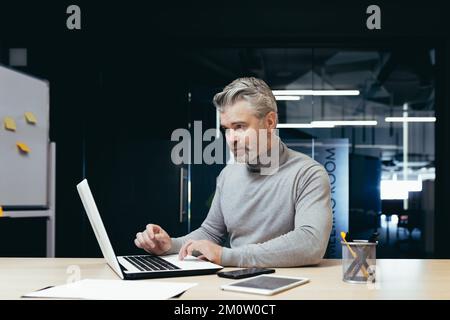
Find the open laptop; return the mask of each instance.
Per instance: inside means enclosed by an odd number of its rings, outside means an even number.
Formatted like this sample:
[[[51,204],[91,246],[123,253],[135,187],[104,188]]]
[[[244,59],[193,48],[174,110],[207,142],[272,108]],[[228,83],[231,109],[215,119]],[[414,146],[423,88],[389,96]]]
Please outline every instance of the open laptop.
[[[77,185],[77,189],[100,247],[104,257],[111,268],[118,274],[120,278],[128,280],[180,276],[186,276],[208,274],[214,273],[223,267],[191,256],[186,257],[183,261],[178,259],[178,254],[162,256],[144,255],[116,256],[108,236],[87,181],[85,179]]]

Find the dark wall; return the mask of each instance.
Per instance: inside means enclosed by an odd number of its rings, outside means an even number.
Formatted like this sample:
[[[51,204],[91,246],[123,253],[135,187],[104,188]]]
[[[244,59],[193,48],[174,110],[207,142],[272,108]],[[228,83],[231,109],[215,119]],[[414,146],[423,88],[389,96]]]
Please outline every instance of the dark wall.
[[[414,42],[428,43],[438,47],[436,150],[437,157],[436,202],[436,243],[439,256],[450,256],[446,233],[450,226],[450,205],[445,198],[450,186],[450,174],[448,165],[450,133],[449,96],[446,90],[450,78],[448,20],[443,2],[428,1],[417,4],[410,1],[378,2],[382,9],[382,30],[370,31],[365,28],[367,2],[326,2],[300,1],[288,4],[279,1],[268,4],[251,1],[234,5],[227,3],[216,5],[201,2],[144,6],[142,2],[110,3],[77,2],[82,8],[82,31],[68,31],[65,27],[65,9],[70,2],[25,3],[20,1],[0,6],[0,60],[7,64],[5,48],[24,47],[29,48],[29,66],[24,71],[49,80],[51,84],[51,137],[57,144],[57,256],[96,256],[99,252],[74,187],[83,177],[88,177],[106,224],[111,227],[113,242],[118,243],[118,252],[133,250],[132,240],[134,233],[151,221],[161,222],[172,234],[183,234],[187,225],[174,222],[178,208],[178,168],[168,161],[170,133],[174,128],[185,127],[192,118],[188,111],[186,95],[201,73],[187,65],[183,52],[194,47],[267,46],[323,46],[344,47],[408,45],[414,55]]]
[[[349,156],[349,181],[351,182],[349,186],[349,205],[350,209],[349,216],[349,228],[354,238],[369,238],[373,232],[378,226],[379,215],[381,214],[381,205],[379,184],[381,180],[381,160],[377,157],[370,156],[351,153]]]

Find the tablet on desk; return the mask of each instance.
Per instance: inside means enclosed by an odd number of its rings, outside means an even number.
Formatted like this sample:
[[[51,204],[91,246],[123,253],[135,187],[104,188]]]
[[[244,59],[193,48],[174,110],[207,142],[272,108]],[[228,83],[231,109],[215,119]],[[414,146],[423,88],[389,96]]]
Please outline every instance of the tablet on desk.
[[[221,289],[224,290],[260,294],[265,295],[272,295],[280,292],[309,282],[309,279],[305,278],[295,277],[280,276],[270,275],[261,275],[252,278],[238,281],[225,285],[221,286]]]

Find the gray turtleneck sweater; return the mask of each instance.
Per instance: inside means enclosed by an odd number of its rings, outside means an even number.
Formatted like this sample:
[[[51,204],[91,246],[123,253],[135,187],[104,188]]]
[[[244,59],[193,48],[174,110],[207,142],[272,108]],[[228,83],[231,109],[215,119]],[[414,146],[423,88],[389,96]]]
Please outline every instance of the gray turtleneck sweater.
[[[317,264],[322,258],[326,250],[332,225],[332,212],[330,202],[330,185],[327,172],[321,165],[306,155],[289,149],[284,143],[280,142],[280,153],[278,170],[272,175],[263,175],[257,168],[242,164],[228,164],[222,171],[217,180],[216,191],[208,214],[201,227],[185,236],[172,239],[172,247],[168,253],[177,253],[184,242],[190,239],[197,240],[207,239],[222,246],[228,235],[230,239],[230,248],[223,247],[221,260],[223,266],[254,267],[290,267]]]

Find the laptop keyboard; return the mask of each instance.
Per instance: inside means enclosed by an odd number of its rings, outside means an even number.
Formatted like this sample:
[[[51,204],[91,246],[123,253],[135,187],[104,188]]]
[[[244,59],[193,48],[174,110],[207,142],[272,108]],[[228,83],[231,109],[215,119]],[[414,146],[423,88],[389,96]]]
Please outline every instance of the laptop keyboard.
[[[180,268],[161,258],[156,256],[145,255],[147,256],[128,256],[122,257],[126,260],[132,264],[141,271],[156,271],[175,270],[179,270]]]

